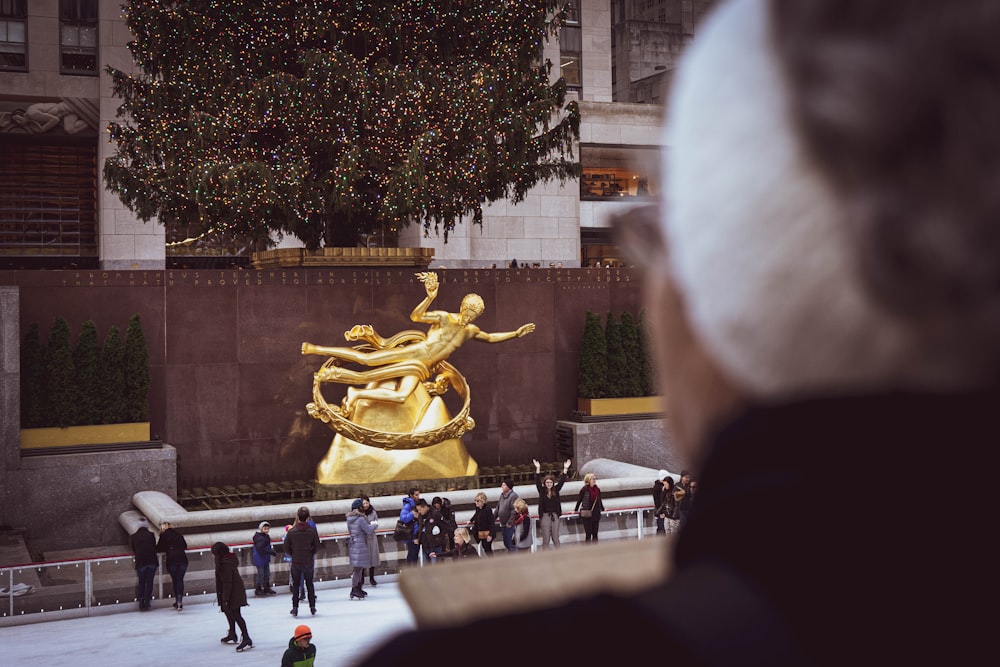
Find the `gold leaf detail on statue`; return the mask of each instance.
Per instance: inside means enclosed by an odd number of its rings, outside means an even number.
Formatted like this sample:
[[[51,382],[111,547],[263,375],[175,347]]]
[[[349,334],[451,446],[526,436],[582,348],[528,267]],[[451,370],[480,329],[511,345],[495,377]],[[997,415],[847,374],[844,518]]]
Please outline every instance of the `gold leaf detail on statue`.
[[[475,426],[474,420],[469,416],[470,406],[470,390],[466,380],[449,362],[439,362],[437,368],[440,372],[433,382],[425,382],[424,386],[443,387],[442,394],[450,384],[463,400],[463,407],[447,424],[435,429],[407,433],[387,432],[371,429],[351,421],[350,416],[343,406],[330,406],[322,393],[322,383],[333,374],[327,372],[338,363],[335,358],[329,358],[314,376],[313,392],[314,402],[307,404],[309,414],[327,424],[334,431],[358,443],[388,450],[398,450],[417,449],[433,445],[448,439],[460,437]],[[427,372],[417,361],[413,370]]]

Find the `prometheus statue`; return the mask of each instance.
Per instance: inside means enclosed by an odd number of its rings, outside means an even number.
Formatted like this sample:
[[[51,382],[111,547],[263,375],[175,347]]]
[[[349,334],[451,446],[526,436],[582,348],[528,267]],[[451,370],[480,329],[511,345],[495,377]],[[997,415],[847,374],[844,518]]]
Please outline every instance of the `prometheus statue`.
[[[369,325],[356,325],[344,333],[347,341],[364,341],[355,347],[326,347],[303,342],[301,354],[330,357],[314,375],[313,402],[306,406],[311,415],[329,425],[336,433],[329,452],[318,467],[317,480],[322,484],[359,484],[383,481],[475,476],[479,468],[464,447],[460,437],[475,426],[469,414],[470,392],[464,377],[445,360],[470,338],[494,344],[534,332],[534,324],[526,324],[511,332],[485,333],[472,323],[485,310],[481,296],[472,293],[464,296],[458,313],[427,310],[439,291],[436,273],[416,273],[427,294],[411,313],[411,321],[430,325],[427,331],[406,330],[384,339]],[[324,383],[350,384],[340,405],[328,405],[321,390]],[[463,400],[462,409],[452,418],[441,397],[451,386]],[[343,364],[352,364],[361,368],[348,368]]]

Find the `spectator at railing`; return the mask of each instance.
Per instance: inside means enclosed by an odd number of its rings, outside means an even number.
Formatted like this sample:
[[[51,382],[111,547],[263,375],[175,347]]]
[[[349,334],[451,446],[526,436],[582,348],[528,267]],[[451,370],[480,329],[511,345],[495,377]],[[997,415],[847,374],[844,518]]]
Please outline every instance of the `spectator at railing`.
[[[514,500],[513,513],[513,522],[514,532],[513,541],[517,551],[526,550],[530,551],[533,541],[532,528],[532,524],[527,503],[521,498]]]
[[[148,611],[151,607],[152,591],[155,574],[158,568],[158,559],[156,553],[156,540],[154,534],[143,524],[132,535],[130,539],[131,548],[135,556],[135,565],[138,581],[137,597],[140,611]]]
[[[538,510],[541,535],[541,545],[544,549],[551,543],[553,547],[558,548],[560,544],[559,528],[562,511],[560,492],[565,482],[568,471],[571,465],[571,459],[566,460],[558,480],[549,474],[543,478],[541,474],[541,465],[537,459],[533,459],[533,464],[535,468],[536,488],[538,492]]]
[[[179,611],[183,611],[183,600],[185,591],[184,580],[189,562],[186,552],[187,544],[183,535],[168,522],[162,522],[160,526],[161,532],[156,547],[157,552],[165,553],[165,566],[171,578],[174,598],[173,608]]]
[[[493,511],[489,506],[485,492],[480,491],[475,496],[474,500],[476,509],[467,527],[482,549],[484,554],[489,557],[493,556],[492,545],[496,532],[496,524]]]

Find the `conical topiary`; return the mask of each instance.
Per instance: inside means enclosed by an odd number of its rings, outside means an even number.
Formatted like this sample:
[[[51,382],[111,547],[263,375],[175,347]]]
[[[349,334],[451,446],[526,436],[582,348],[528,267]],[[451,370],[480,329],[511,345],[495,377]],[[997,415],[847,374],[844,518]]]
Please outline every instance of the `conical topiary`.
[[[70,338],[70,328],[65,319],[57,316],[54,320],[44,355],[46,368],[47,403],[45,411],[50,418],[50,425],[63,428],[76,424],[78,406],[77,401],[74,366]]]
[[[21,428],[38,428],[46,426],[45,419],[45,365],[43,359],[43,352],[39,335],[39,325],[32,322],[21,346],[20,369],[20,378]]]
[[[628,311],[621,314],[620,329],[623,352],[625,364],[622,372],[621,387],[622,397],[636,397],[644,395],[640,379],[642,366],[638,330],[633,316]]]
[[[148,351],[141,325],[139,315],[135,314],[131,317],[126,331],[124,359],[125,403],[125,417],[128,422],[143,422],[148,421],[148,394],[149,384]]]
[[[582,398],[594,399],[606,397],[607,371],[607,350],[604,332],[599,315],[588,311],[586,317],[580,351],[578,387],[578,396]]]
[[[607,349],[607,364],[608,368],[607,383],[607,396],[611,398],[620,398],[626,396],[627,372],[627,362],[619,323],[612,312],[608,312],[605,327],[605,334]]]
[[[120,331],[116,326],[112,325],[105,339],[101,356],[101,368],[99,384],[99,396],[101,405],[102,423],[121,423],[126,422],[124,406],[125,377],[124,370],[124,349]]]
[[[74,368],[74,381],[78,398],[78,405],[76,424],[81,425],[100,424],[102,419],[101,408],[101,403],[98,392],[98,382],[100,370],[100,351],[98,345],[98,336],[96,324],[92,320],[88,320],[82,325],[73,354]]]
[[[640,356],[640,384],[643,396],[649,396],[656,395],[658,391],[656,383],[652,358],[652,350],[644,312],[640,312],[637,328]]]

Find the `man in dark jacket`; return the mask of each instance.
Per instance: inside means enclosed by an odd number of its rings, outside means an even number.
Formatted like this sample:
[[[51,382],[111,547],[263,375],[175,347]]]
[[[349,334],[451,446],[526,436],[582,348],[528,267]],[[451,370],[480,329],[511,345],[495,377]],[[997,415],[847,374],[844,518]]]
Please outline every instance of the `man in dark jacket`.
[[[992,612],[982,603],[995,579],[995,548],[991,543],[1000,398],[1000,39],[1000,13],[994,0],[954,2],[874,2],[867,0],[722,0],[701,23],[672,77],[661,168],[663,213],[653,205],[630,211],[619,227],[619,246],[646,269],[642,281],[672,445],[697,478],[697,499],[671,550],[668,578],[639,593],[579,595],[564,589],[558,603],[525,598],[523,611],[450,628],[428,627],[401,635],[362,665],[407,664],[480,635],[506,637],[535,627],[562,639],[558,660],[569,665],[599,659],[587,628],[613,645],[618,662],[663,654],[671,666],[978,664],[995,652]],[[932,470],[959,462],[963,482],[950,486],[946,503],[916,491]],[[560,554],[562,567],[599,561],[600,549]],[[481,563],[477,591],[504,585],[494,577],[503,568]],[[479,662],[495,666],[510,658],[498,653]],[[856,468],[865,469],[860,483],[844,484]]]
[[[217,542],[212,545],[211,551],[215,557],[215,575],[217,603],[226,616],[228,623],[228,632],[226,636],[220,639],[222,643],[235,643],[237,639],[235,629],[238,624],[242,637],[236,648],[237,653],[253,648],[253,643],[248,633],[245,619],[242,617],[241,608],[248,605],[244,584],[239,571],[239,559],[235,554],[231,553],[228,546],[221,542]]]
[[[439,511],[433,508],[423,499],[418,499],[415,505],[418,516],[419,529],[418,534],[418,542],[425,558],[428,563],[439,563],[438,555],[447,550],[446,524]]]
[[[285,553],[291,556],[292,596],[292,608],[290,612],[293,616],[297,616],[299,599],[298,591],[304,579],[311,614],[316,615],[316,599],[314,585],[314,558],[320,546],[317,530],[309,523],[310,515],[308,507],[300,507],[297,512],[296,522],[287,533],[283,543]]]
[[[140,526],[133,534],[130,539],[132,549],[135,556],[135,565],[138,581],[137,597],[140,611],[148,611],[151,607],[152,590],[155,574],[158,568],[158,559],[156,553],[156,539],[152,532],[145,526]]]
[[[315,660],[317,649],[315,645],[311,643],[312,632],[310,628],[305,625],[300,625],[295,628],[293,636],[289,641],[288,647],[282,656],[281,667],[313,667]]]

